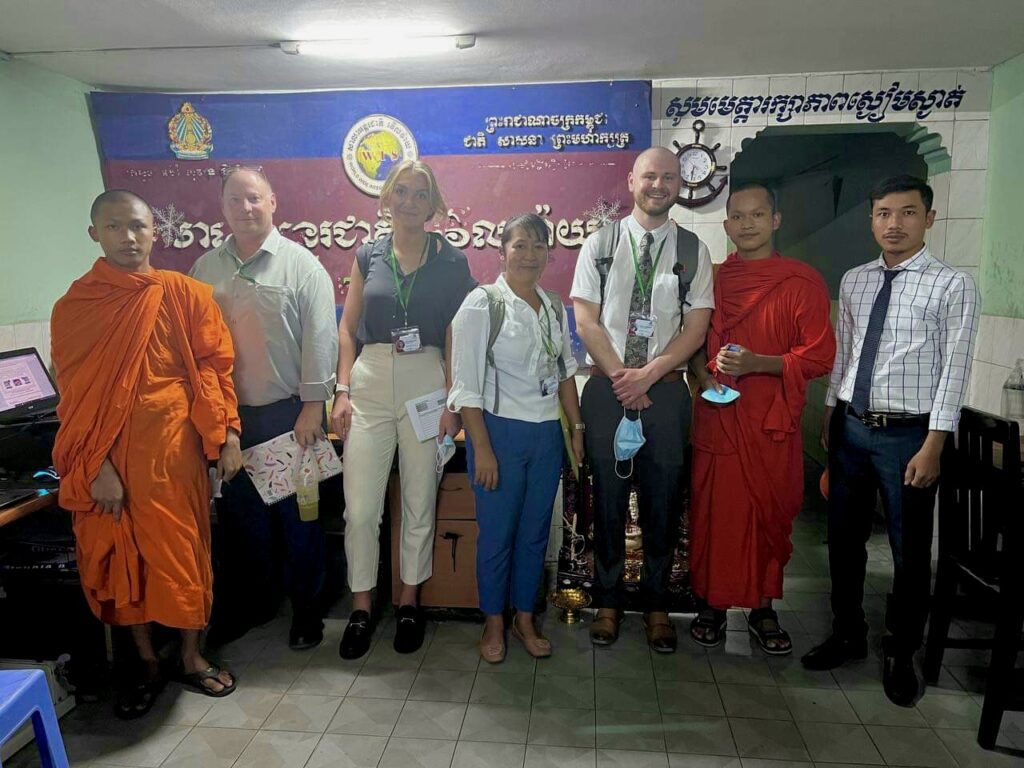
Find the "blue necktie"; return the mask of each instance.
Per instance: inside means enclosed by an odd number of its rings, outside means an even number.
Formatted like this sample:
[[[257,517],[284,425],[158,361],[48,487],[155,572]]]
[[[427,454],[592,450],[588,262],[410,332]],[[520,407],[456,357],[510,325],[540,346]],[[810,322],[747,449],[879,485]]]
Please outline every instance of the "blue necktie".
[[[901,274],[904,270],[884,270],[884,283],[873,303],[858,365],[853,393],[850,404],[857,415],[862,415],[869,409],[872,380],[875,362],[880,345],[884,323],[887,313],[891,295],[893,280]]]

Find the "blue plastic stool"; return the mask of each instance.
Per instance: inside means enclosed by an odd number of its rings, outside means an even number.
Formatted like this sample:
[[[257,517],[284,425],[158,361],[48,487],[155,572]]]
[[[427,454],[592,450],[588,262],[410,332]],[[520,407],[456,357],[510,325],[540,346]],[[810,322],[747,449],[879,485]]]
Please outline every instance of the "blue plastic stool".
[[[12,737],[29,718],[31,719],[42,768],[70,768],[45,674],[41,669],[30,670],[0,671],[0,746]]]

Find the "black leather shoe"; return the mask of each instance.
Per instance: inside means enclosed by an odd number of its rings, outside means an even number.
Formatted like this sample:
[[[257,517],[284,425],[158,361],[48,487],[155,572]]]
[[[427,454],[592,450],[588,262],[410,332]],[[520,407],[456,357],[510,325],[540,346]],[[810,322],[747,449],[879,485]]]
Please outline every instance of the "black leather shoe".
[[[425,621],[418,607],[409,605],[399,606],[396,616],[396,633],[394,639],[394,649],[397,653],[404,654],[414,653],[422,647],[425,631]]]
[[[319,619],[312,622],[293,622],[289,632],[289,648],[296,651],[308,650],[319,646],[323,640],[323,624]]]
[[[886,694],[890,701],[899,706],[906,707],[911,707],[918,696],[920,685],[913,663],[913,655],[909,653],[896,653],[892,647],[891,638],[885,637],[882,642],[883,658],[883,686]]]
[[[373,630],[370,615],[366,611],[358,610],[352,613],[342,638],[339,648],[340,657],[347,660],[357,659],[366,654],[370,647]]]
[[[843,638],[834,634],[824,642],[814,648],[802,657],[801,662],[805,668],[815,671],[824,671],[834,669],[851,660],[864,660],[867,655],[867,644],[864,638],[853,640]]]

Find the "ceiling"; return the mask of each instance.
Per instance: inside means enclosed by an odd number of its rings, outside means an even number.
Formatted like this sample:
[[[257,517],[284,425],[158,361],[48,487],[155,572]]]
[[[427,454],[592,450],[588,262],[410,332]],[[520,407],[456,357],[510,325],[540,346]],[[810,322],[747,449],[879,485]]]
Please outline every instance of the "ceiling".
[[[0,51],[99,87],[165,90],[276,90],[384,87],[813,72],[993,66],[1024,51],[1024,3],[1019,0],[805,0],[565,0],[334,0],[0,0]],[[477,34],[475,48],[424,58],[356,62],[286,55],[272,45],[283,40],[348,37],[400,30],[416,34]],[[116,51],[100,49],[177,49]]]

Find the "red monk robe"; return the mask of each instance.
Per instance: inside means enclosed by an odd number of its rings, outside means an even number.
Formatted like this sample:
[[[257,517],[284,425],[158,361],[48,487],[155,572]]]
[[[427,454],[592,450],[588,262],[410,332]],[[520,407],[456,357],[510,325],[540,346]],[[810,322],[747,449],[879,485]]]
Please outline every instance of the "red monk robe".
[[[718,380],[742,393],[738,400],[722,407],[697,397],[692,431],[693,469],[691,512],[691,574],[694,591],[714,607],[758,607],[762,598],[782,598],[783,570],[792,553],[790,538],[792,522],[801,508],[803,491],[803,462],[800,423],[808,381],[830,372],[836,349],[826,285],[818,272],[803,263],[774,254],[768,259],[746,261],[733,252],[718,270],[715,285],[715,304],[707,345],[709,367],[715,372],[714,359],[722,346],[734,342],[758,354],[783,357],[783,375],[749,374],[735,378],[718,372]]]
[[[212,603],[212,586],[207,459],[217,459],[228,428],[241,431],[231,376],[234,355],[231,339],[209,287],[175,272],[156,270],[140,273],[119,272],[102,258],[55,305],[52,317],[52,358],[61,395],[54,464],[61,477],[60,506],[72,512],[81,580],[90,607],[102,621],[121,626],[154,621],[172,628],[201,629],[207,625]],[[107,456],[122,479],[126,500],[120,521],[95,508],[90,488]]]

